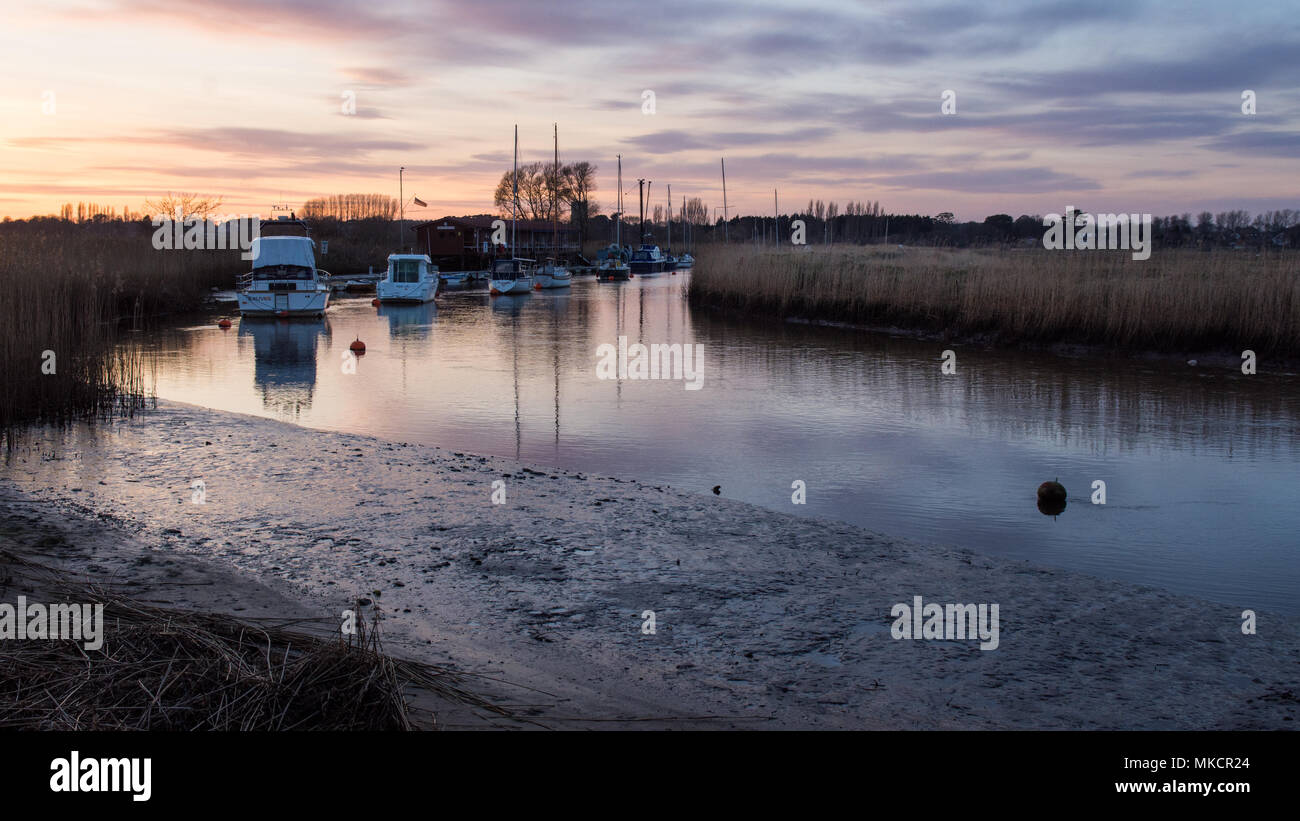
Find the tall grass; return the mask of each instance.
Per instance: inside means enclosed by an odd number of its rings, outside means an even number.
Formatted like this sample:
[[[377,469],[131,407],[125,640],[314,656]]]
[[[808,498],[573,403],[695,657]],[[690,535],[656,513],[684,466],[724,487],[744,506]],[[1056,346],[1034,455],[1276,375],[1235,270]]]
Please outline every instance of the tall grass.
[[[237,272],[247,266],[236,251],[156,251],[151,244],[152,233],[147,224],[80,225],[50,221],[42,224],[7,224],[0,227],[0,392],[0,429],[11,444],[15,429],[28,422],[62,422],[85,417],[100,417],[138,405],[142,394],[142,371],[138,356],[119,344],[122,327],[139,327],[150,315],[195,309],[211,285],[232,285]]]
[[[713,246],[701,249],[689,288],[691,302],[777,316],[905,326],[958,335],[990,334],[1004,342],[1070,342],[1123,348],[1174,351],[1215,349],[1300,354],[1300,257],[1293,253],[1207,252],[1156,249],[1147,261],[1132,260],[1128,252],[1023,250],[982,252],[938,249],[810,248],[775,250]]]

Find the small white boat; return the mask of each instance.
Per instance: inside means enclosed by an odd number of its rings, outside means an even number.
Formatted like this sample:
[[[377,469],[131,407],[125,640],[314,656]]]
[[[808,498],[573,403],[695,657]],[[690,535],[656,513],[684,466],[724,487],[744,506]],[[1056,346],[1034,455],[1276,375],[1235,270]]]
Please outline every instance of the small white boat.
[[[377,297],[382,302],[407,303],[426,303],[434,300],[439,290],[440,280],[437,266],[432,265],[430,258],[423,254],[391,254],[388,258],[388,268],[386,277],[377,284]]]
[[[693,255],[686,253],[678,258],[678,269],[693,267],[694,260]]]
[[[464,271],[456,272],[439,273],[439,277],[445,287],[461,287],[469,283],[470,272]]]
[[[251,272],[241,277],[237,297],[241,315],[250,317],[265,316],[289,317],[298,316],[322,316],[329,304],[331,289],[315,266],[314,243],[307,234],[306,225],[299,220],[280,219],[262,221],[262,232],[271,228],[293,232],[301,231],[301,235],[260,236],[253,240],[251,251],[253,260]]]
[[[533,290],[534,280],[532,273],[533,260],[516,258],[494,260],[489,283],[489,290],[492,295],[515,294],[529,293]]]
[[[572,274],[563,266],[559,265],[552,259],[548,259],[546,263],[534,270],[534,288],[538,290],[545,289],[553,289],[570,287],[572,283]]]

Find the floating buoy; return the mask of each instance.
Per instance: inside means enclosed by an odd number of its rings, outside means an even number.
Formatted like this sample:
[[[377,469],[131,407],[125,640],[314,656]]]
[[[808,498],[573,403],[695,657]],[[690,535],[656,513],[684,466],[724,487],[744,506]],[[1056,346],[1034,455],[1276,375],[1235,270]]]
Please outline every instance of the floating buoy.
[[[223,318],[217,323],[220,328],[224,329],[228,329],[232,327],[232,322],[227,318]]]
[[[282,309],[276,312],[276,316],[283,318],[289,315],[287,310]]]
[[[371,302],[372,306],[379,307],[381,304],[380,300],[377,298],[373,298]]]
[[[1037,490],[1037,497],[1040,502],[1047,503],[1057,503],[1064,502],[1067,496],[1065,488],[1057,481],[1048,481],[1041,484]]]
[[[495,296],[496,295],[500,295],[501,293],[499,290],[494,287],[490,287],[490,294]]]
[[[536,282],[533,286],[534,291],[535,290],[541,290],[542,288],[541,284]]]
[[[366,345],[357,338],[349,347],[352,352],[359,354],[365,353],[366,349]]]

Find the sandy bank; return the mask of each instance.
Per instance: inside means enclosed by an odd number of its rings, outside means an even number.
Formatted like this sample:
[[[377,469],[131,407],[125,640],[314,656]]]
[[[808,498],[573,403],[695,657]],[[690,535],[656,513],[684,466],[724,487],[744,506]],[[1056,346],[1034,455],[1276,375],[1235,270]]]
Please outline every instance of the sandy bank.
[[[493,695],[551,727],[942,728],[1292,728],[1299,713],[1300,635],[1296,625],[1261,612],[1257,635],[1241,634],[1241,609],[1068,572],[893,540],[849,525],[804,519],[701,493],[527,466],[506,459],[476,456],[163,403],[157,412],[107,427],[41,434],[8,456],[0,476],[0,507],[9,539],[37,516],[68,524],[72,549],[57,558],[73,569],[157,587],[158,596],[240,612],[319,615],[340,611],[359,595],[381,604],[388,649],[536,688],[541,693],[493,682]],[[891,607],[919,595],[932,602],[998,603],[1000,647],[982,652],[975,641],[897,641],[890,636]],[[161,586],[168,576],[202,567],[204,585]],[[506,505],[491,503],[495,480],[505,481]],[[656,633],[641,630],[646,610],[655,611]],[[203,504],[194,503],[194,480],[203,481]],[[482,726],[474,717],[451,726]]]

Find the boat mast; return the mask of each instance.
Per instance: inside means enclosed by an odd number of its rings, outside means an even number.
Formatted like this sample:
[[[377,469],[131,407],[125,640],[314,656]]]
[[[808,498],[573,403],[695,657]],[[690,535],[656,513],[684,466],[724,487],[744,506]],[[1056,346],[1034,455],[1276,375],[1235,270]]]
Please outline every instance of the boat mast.
[[[672,240],[671,233],[671,184],[667,184],[667,212],[666,216],[667,220],[667,241],[668,249],[671,250],[671,244]]]
[[[728,215],[725,176],[725,158],[721,159],[723,193],[724,197],[724,241],[729,241],[729,236]]]
[[[616,225],[616,244],[619,248],[621,254],[621,217],[623,208],[622,203],[621,172],[621,155],[617,155],[618,161],[618,181]]]
[[[644,223],[644,196],[645,182],[644,178],[638,178],[639,188],[639,230],[641,237],[641,242],[644,243],[645,230]]]
[[[512,217],[511,252],[513,258],[517,257],[517,248],[516,244],[517,232],[518,181],[517,150],[517,123],[514,129],[514,159],[513,182]]]
[[[399,167],[399,199],[400,203],[399,208],[399,250],[403,249],[404,239],[404,205],[403,178],[404,167]]]
[[[552,125],[554,130],[554,161],[552,173],[552,195],[553,217],[553,266],[558,264],[558,211],[559,207],[558,196],[558,122]]]

